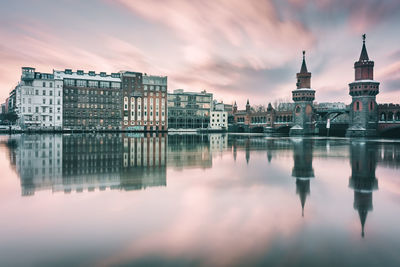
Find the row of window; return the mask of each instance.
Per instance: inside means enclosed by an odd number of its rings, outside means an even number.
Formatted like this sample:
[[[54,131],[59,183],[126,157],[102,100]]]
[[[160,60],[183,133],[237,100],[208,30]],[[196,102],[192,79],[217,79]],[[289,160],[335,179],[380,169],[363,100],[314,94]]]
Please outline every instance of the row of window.
[[[51,107],[47,108],[49,107],[43,107],[42,105],[41,109],[41,113],[47,113],[47,112],[51,114],[53,113],[53,108]],[[33,109],[31,107],[27,107],[27,109],[24,108],[26,107],[24,107],[23,106],[22,111],[24,114],[26,110],[27,110],[28,113],[31,113]],[[35,113],[39,113],[39,109],[40,110],[38,106],[35,106]],[[61,108],[59,107],[55,110],[57,110],[57,113],[60,113],[61,112]]]
[[[98,81],[87,80],[66,79],[63,80],[65,86],[81,87],[92,88],[104,88],[121,89],[121,83],[119,82]]]
[[[26,89],[22,90],[22,94],[27,95],[40,95],[47,96],[45,95],[53,96],[53,91],[55,90],[48,90],[44,89],[41,91],[42,93],[41,95],[39,89],[28,88],[24,88]],[[61,90],[57,90],[56,93],[56,95],[61,96]],[[47,93],[48,91],[48,95]]]
[[[64,89],[64,95],[71,94],[90,95],[97,95],[114,96],[118,96],[119,94],[119,92],[114,90],[95,90],[77,89]]]

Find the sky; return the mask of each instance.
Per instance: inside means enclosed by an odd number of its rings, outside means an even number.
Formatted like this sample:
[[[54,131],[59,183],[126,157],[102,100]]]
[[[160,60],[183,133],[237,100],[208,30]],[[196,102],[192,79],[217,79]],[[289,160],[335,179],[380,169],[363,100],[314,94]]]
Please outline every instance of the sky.
[[[400,103],[400,1],[396,0],[245,0],[204,0],[200,1],[156,0],[137,1],[133,0],[0,0],[0,101],[3,102],[20,78],[22,66],[35,67],[38,72],[50,72],[54,69],[62,70],[67,68],[76,69],[112,72],[130,70],[156,75],[168,75],[168,91],[180,88],[190,91],[206,90],[213,93],[215,99],[229,103],[236,101],[243,108],[247,99],[253,104],[267,104],[278,100],[291,102],[291,91],[295,89],[295,74],[301,69],[302,49],[306,51],[307,68],[312,74],[312,88],[316,90],[316,102],[352,102],[348,92],[348,84],[354,80],[353,64],[360,56],[363,32],[367,35],[366,44],[370,59],[375,61],[375,80],[381,82],[380,93],[377,97],[378,103]]]

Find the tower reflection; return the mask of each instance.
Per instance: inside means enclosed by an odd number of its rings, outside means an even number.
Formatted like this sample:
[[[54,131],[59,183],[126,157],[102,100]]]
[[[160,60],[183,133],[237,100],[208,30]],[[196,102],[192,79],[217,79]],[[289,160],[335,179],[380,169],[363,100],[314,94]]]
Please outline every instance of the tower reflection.
[[[349,187],[354,189],[354,202],[353,207],[358,211],[361,224],[361,236],[364,237],[364,228],[367,216],[369,211],[372,211],[373,207],[373,191],[378,189],[378,182],[375,173],[378,156],[377,147],[369,143],[359,142],[352,142],[350,146],[350,161],[352,172],[349,182]]]
[[[292,138],[293,146],[293,154],[294,166],[292,170],[292,176],[296,178],[296,193],[299,195],[302,209],[302,215],[304,218],[304,208],[306,201],[307,196],[310,194],[310,179],[314,177],[314,172],[312,164],[313,156],[313,139],[308,139]]]

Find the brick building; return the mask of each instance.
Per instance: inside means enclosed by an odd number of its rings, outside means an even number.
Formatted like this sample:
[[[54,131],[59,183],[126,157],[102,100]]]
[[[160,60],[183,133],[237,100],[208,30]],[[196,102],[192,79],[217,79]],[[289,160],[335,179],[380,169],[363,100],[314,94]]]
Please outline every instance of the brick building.
[[[63,128],[74,130],[117,130],[121,129],[122,118],[121,113],[122,106],[121,99],[121,80],[119,72],[108,75],[104,72],[97,74],[93,71],[86,73],[82,70],[78,70],[74,72],[69,68],[64,71],[54,71],[54,78],[63,82]]]

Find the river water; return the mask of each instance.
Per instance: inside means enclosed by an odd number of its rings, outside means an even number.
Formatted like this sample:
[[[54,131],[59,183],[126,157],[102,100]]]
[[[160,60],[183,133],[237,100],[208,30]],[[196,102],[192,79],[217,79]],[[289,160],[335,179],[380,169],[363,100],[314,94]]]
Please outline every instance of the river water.
[[[271,137],[236,135],[164,135],[78,134],[74,135],[24,135],[0,136],[0,266],[129,266],[134,265],[159,266],[400,266],[400,141],[379,139],[308,138]]]

